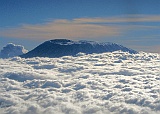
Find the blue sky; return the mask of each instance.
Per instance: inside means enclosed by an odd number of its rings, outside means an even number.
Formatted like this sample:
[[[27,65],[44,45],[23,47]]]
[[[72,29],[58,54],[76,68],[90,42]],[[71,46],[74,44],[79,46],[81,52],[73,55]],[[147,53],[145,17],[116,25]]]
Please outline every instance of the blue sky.
[[[26,49],[30,50],[46,40],[61,38],[65,38],[75,40],[89,40],[109,42],[114,42],[139,51],[156,52],[160,53],[160,4],[160,0],[0,0],[0,50],[5,45],[10,42],[17,44],[24,45]]]

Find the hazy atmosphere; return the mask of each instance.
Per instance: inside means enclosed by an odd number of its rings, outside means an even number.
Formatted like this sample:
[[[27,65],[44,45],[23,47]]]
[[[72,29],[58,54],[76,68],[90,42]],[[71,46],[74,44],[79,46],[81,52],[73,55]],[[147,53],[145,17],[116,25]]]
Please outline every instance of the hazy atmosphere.
[[[160,12],[160,0],[91,0],[40,0],[0,0],[0,49],[10,42],[17,44],[22,45],[28,50],[32,49],[41,43],[47,40],[65,38],[73,40],[88,40],[95,41],[112,42],[120,44],[139,51],[156,52],[160,53]]]

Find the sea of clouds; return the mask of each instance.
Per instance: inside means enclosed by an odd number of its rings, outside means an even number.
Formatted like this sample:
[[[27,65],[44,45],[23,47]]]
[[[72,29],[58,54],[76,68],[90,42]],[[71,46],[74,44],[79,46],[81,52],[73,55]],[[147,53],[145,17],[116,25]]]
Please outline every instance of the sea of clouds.
[[[66,56],[59,58],[38,58],[40,57],[24,59],[26,58],[15,57],[7,59],[0,59],[0,114],[160,114],[160,54],[147,53],[141,52],[137,54],[130,54],[126,52],[117,52],[110,53],[94,54],[87,55],[80,53],[75,57],[70,56]]]

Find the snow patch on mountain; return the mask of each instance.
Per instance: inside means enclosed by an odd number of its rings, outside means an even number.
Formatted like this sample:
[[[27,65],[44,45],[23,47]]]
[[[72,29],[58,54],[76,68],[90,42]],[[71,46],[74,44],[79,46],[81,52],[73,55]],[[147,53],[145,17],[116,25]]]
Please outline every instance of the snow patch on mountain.
[[[9,43],[4,47],[3,48],[0,52],[0,58],[7,58],[17,56],[24,54],[28,52],[25,48],[24,50],[24,47],[20,45],[16,45],[12,43]]]

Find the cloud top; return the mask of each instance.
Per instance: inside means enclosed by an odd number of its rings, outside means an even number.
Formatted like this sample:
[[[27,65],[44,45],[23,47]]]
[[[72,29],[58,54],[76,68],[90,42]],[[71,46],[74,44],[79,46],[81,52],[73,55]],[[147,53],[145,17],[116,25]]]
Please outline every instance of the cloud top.
[[[160,54],[146,53],[142,52],[137,54],[130,54],[126,52],[120,52],[116,51],[118,52],[95,54],[91,54],[87,55],[80,53],[75,57],[69,56],[65,56],[60,58],[56,58],[38,57],[25,59],[23,58],[17,57],[6,59],[0,59],[0,85],[1,89],[0,98],[0,114],[160,114],[160,104],[159,100],[160,96],[160,85],[159,81],[160,67]]]
[[[25,50],[24,47],[20,45],[16,45],[12,43],[9,43],[4,47],[3,48],[0,52],[0,58],[7,58],[16,56],[21,55],[27,52],[26,48]]]

